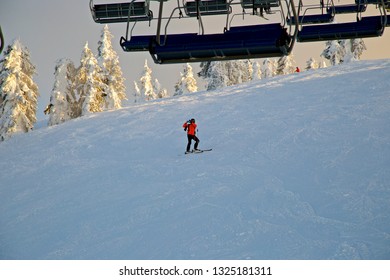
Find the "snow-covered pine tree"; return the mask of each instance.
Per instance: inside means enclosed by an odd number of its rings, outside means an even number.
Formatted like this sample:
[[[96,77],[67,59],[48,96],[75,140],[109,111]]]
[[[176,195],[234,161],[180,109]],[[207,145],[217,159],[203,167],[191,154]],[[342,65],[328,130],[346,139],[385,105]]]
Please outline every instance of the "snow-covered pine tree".
[[[359,38],[357,39],[352,39],[351,42],[351,51],[353,55],[355,60],[360,60],[360,58],[364,51],[367,50],[366,46],[363,40],[364,39]]]
[[[344,52],[343,48],[337,40],[332,40],[334,41],[327,41],[325,50],[321,53],[321,56],[329,60],[332,66],[340,64],[341,61],[342,63],[342,58],[344,54]]]
[[[283,56],[277,61],[277,65],[276,74],[279,75],[284,75],[291,74],[295,72],[295,67],[294,65],[296,64],[294,60],[294,58],[292,54],[291,54],[287,56]]]
[[[318,65],[320,66],[317,68],[327,68],[328,67],[325,61],[322,60]]]
[[[175,90],[173,96],[177,96],[182,95],[185,93],[186,93],[186,89],[184,79],[184,74],[180,72],[180,77],[179,81],[175,84]]]
[[[342,40],[338,42],[342,48],[342,52],[341,53],[342,57],[340,63],[344,63],[344,62],[348,63],[355,60],[353,53],[352,54],[351,40]]]
[[[76,73],[76,69],[73,62],[68,59],[61,59],[57,61],[55,69],[55,80],[50,99],[50,104],[48,105],[49,117],[48,126],[59,124],[74,118],[80,115],[78,100],[76,99],[74,85],[74,81]]]
[[[196,80],[193,75],[193,70],[190,64],[188,63],[187,62],[184,69],[184,73],[180,73],[180,80],[176,83],[174,96],[179,95],[190,93],[192,93],[198,91],[197,84]]]
[[[314,58],[311,57],[306,63],[306,68],[305,68],[306,70],[315,69],[319,68],[319,65]]]
[[[256,61],[253,63],[253,67],[252,80],[257,80],[261,79],[262,76],[261,67],[258,61]]]
[[[36,72],[35,68],[30,59],[30,54],[28,50],[19,40],[15,40],[11,45],[9,45],[4,53],[4,57],[0,61],[0,140],[3,141],[10,138],[14,133],[28,132],[32,130],[36,121],[37,101],[39,94],[38,87],[33,78]]]
[[[165,88],[161,88],[158,92],[158,98],[165,98],[169,97],[169,94],[167,89]]]
[[[207,90],[212,90],[241,83],[246,82],[251,80],[253,71],[251,62],[248,60],[234,60],[230,61],[216,61],[201,63],[201,70],[197,75],[201,77],[206,81],[207,85]]]
[[[200,68],[201,70],[197,73],[198,77],[203,78],[201,79],[207,80],[207,78],[209,74],[210,69],[211,61],[205,61],[200,63]]]
[[[266,58],[263,62],[263,64],[261,68],[262,76],[262,78],[267,78],[275,76],[276,74],[275,60],[272,60],[268,58]]]
[[[209,66],[209,68],[206,73],[208,74],[205,78],[205,79],[207,83],[207,89],[208,91],[213,90],[224,87],[226,87],[228,84],[229,77],[226,75],[225,64],[223,61],[212,61]]]
[[[101,38],[98,44],[98,56],[97,58],[101,68],[102,68],[103,82],[107,85],[106,90],[104,94],[105,104],[105,109],[116,109],[121,108],[122,100],[126,100],[125,88],[123,74],[121,68],[119,64],[119,59],[117,54],[113,49],[111,40],[113,36],[112,36],[107,25],[105,25],[102,31]]]
[[[206,90],[208,91],[213,90],[226,86],[225,80],[228,79],[225,77],[224,64],[220,61],[208,61],[206,62],[201,62],[200,66],[201,70],[198,74],[198,76],[205,80],[206,84]]]
[[[140,95],[144,100],[148,101],[153,100],[158,98],[157,93],[155,93],[154,88],[152,76],[152,71],[149,67],[147,63],[147,60],[145,60],[144,69],[139,80],[138,84],[137,84]]]
[[[159,81],[157,80],[159,79],[155,79],[153,84],[154,90],[154,92],[157,94],[157,98],[164,98],[169,97],[169,95],[167,89],[163,88],[162,87]]]
[[[253,68],[252,61],[248,59],[244,60],[234,60],[228,61],[230,65],[229,69],[228,67],[230,80],[229,86],[231,85],[235,85],[248,82],[252,80],[253,70]]]
[[[104,111],[105,105],[104,94],[105,94],[107,85],[102,81],[104,80],[101,69],[96,58],[88,46],[88,43],[86,43],[83,50],[80,63],[75,79],[76,87],[76,91],[78,95],[79,101],[79,105],[81,109],[81,115],[85,115],[91,113]]]
[[[134,103],[138,103],[143,101],[144,99],[142,97],[140,90],[136,81],[134,81],[134,88],[133,99]]]

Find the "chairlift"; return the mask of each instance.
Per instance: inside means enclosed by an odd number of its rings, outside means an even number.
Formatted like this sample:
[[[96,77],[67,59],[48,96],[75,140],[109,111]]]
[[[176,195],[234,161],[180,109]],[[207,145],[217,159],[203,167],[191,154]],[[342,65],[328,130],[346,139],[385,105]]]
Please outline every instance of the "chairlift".
[[[323,0],[320,0],[318,5],[304,6],[303,2],[304,1],[300,0],[298,6],[298,23],[301,25],[317,24],[330,23],[334,21],[335,14],[333,8],[333,0],[328,0],[326,5]],[[294,17],[288,20],[288,24],[295,24],[295,19]],[[304,11],[301,15],[300,11]]]
[[[362,17],[358,9],[356,21],[352,22],[313,25],[307,26],[302,26],[298,32],[297,39],[298,42],[303,42],[324,41],[333,40],[352,39],[374,37],[378,37],[382,35],[387,24],[387,18],[383,0],[364,0],[364,2],[370,1],[383,2],[378,5],[380,13],[378,16],[372,16]]]
[[[213,34],[199,35],[195,33],[183,34],[171,34],[166,37],[164,44],[160,44],[154,43],[150,51],[155,62],[159,64],[206,61],[213,60],[224,60],[256,58],[273,57],[288,55],[291,51],[290,47],[294,39],[290,37],[286,30],[279,23],[274,24],[258,25],[237,27],[233,27],[221,34]]]
[[[288,55],[292,50],[295,40],[297,32],[297,28],[295,28],[293,33],[290,27],[289,33],[282,23],[278,23],[262,24],[232,27],[227,25],[223,33],[211,34],[204,34],[203,31],[198,34],[194,33],[178,34],[169,34],[166,32],[159,43],[156,39],[149,50],[155,62],[159,64],[207,61],[214,60],[223,60],[242,59],[272,57],[278,57]],[[295,12],[295,8],[286,2],[286,6],[289,11],[289,15]],[[201,21],[200,5],[198,5],[198,11],[199,21]],[[228,2],[231,5],[233,1]]]
[[[228,14],[232,12],[232,9],[227,0],[195,0],[191,1],[184,1],[184,9],[187,16],[192,17],[198,17],[199,15],[203,16],[212,15],[221,15]]]
[[[246,0],[201,0],[182,0],[182,5],[178,4],[167,19],[162,17],[164,3],[168,0],[158,0],[159,6],[157,21],[157,30],[155,35],[132,35],[133,28],[129,29],[129,23],[153,19],[149,6],[150,0],[144,1],[134,0],[130,2],[113,4],[93,4],[93,0],[90,0],[91,13],[95,22],[106,23],[127,22],[126,37],[120,38],[120,44],[123,50],[128,52],[149,51],[154,61],[159,64],[193,62],[216,60],[247,59],[252,58],[278,57],[290,54],[296,39],[298,28],[297,22],[294,26],[285,27],[286,19],[297,15],[292,0],[284,0],[285,4],[281,6],[281,0],[250,0],[251,4]],[[266,6],[277,7],[281,15],[281,22],[244,26],[238,26],[232,27],[228,20],[234,4],[253,9]],[[177,19],[173,15],[178,9],[180,13],[179,18],[183,17],[181,10],[185,11],[186,18],[197,17],[200,28],[199,33],[170,34],[167,30],[172,19]],[[227,15],[227,20],[223,33],[211,34],[205,34],[201,16],[213,16],[215,15]],[[167,20],[164,31],[162,35],[162,20]]]
[[[266,9],[274,7],[279,7],[280,5],[280,1],[278,0],[241,0],[241,5],[243,9],[258,9],[262,8]]]
[[[142,21],[151,21],[153,18],[153,14],[151,10],[149,10],[149,1],[141,1],[133,0],[130,2],[123,3],[101,4],[94,4],[92,0],[90,0],[90,8],[92,16],[95,22],[103,24],[112,23],[120,23]]]

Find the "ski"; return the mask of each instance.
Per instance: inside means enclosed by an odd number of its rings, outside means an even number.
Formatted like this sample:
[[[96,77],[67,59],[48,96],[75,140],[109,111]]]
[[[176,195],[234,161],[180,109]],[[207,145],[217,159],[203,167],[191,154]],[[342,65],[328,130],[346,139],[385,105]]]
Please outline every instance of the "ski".
[[[209,151],[212,151],[212,149],[197,149],[199,150],[194,150],[187,152],[186,150],[185,154],[192,154],[201,153]]]

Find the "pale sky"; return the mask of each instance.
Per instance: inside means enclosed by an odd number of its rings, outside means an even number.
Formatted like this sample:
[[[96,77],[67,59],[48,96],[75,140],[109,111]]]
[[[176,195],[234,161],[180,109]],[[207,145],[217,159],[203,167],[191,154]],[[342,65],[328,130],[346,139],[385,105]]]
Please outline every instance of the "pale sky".
[[[83,48],[87,40],[93,52],[97,55],[97,46],[103,25],[95,23],[92,18],[89,7],[89,0],[34,0],[30,1],[22,0],[1,0],[0,7],[0,24],[4,34],[6,46],[15,39],[19,39],[30,51],[32,63],[36,66],[38,75],[34,78],[39,87],[40,95],[37,116],[39,120],[46,118],[43,114],[44,107],[48,104],[54,81],[54,72],[55,62],[61,58],[70,58],[78,67]],[[169,65],[155,65],[148,52],[129,53],[123,52],[119,45],[120,36],[125,36],[126,28],[126,23],[118,23],[108,25],[113,36],[113,45],[119,56],[120,63],[126,80],[127,93],[129,97],[133,92],[133,81],[138,80],[146,58],[153,71],[153,75],[172,95],[174,84],[178,81],[180,73],[183,68],[183,64]],[[364,52],[362,59],[373,59],[390,58],[390,28],[386,28],[383,37],[364,39],[368,50]],[[312,57],[319,61],[321,60],[320,55],[325,47],[325,42],[318,42],[314,43],[296,43],[292,52],[298,67],[304,68],[307,60]],[[198,29],[198,24],[195,18],[172,20],[168,27],[168,32],[177,33],[196,33]],[[204,17],[205,33],[222,33],[226,20],[225,16]],[[272,16],[269,21],[255,17],[246,17],[243,21],[242,16],[233,18],[232,25],[237,26],[256,23],[260,24],[271,22]],[[137,23],[133,33],[137,35],[146,34],[155,34],[156,30],[154,22],[150,28],[147,22]],[[335,5],[354,3],[354,0],[335,0]],[[178,0],[172,0],[164,9],[165,15],[171,12],[170,3],[176,4]],[[125,2],[127,1],[94,0],[97,4],[113,2]],[[156,19],[158,12],[157,3],[152,3],[152,9]],[[369,9],[369,14],[374,14],[378,12],[374,6]],[[198,69],[199,63],[193,63],[195,73]],[[346,19],[339,17],[337,21],[341,22]],[[314,0],[305,0],[309,3]],[[318,0],[311,3],[318,3]]]

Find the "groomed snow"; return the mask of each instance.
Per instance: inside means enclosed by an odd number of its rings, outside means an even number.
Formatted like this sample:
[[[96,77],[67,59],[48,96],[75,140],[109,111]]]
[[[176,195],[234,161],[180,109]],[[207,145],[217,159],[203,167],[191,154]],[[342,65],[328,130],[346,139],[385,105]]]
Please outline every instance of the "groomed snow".
[[[42,127],[30,133],[16,136],[0,144],[0,259],[390,259],[390,60],[360,62],[266,79],[210,92],[202,92],[130,106],[120,110],[94,114],[51,127]],[[190,118],[196,118],[201,148],[214,148],[211,152],[184,156],[186,137],[181,125]]]

